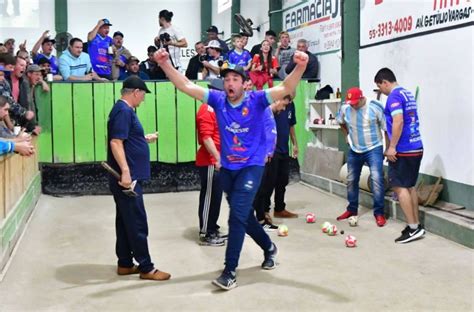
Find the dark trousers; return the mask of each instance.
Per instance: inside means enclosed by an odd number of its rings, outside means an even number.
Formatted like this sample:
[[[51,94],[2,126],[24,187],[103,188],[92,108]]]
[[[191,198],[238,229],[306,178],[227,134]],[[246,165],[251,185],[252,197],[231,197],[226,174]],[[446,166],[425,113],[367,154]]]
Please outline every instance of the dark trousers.
[[[264,174],[258,191],[255,197],[253,204],[258,221],[264,220],[265,212],[270,212],[271,198],[274,189],[275,191],[274,201],[275,203],[275,211],[283,211],[286,206],[284,199],[285,197],[286,187],[289,182],[289,169],[290,159],[289,154],[275,153],[270,162],[266,164]]]
[[[237,266],[246,232],[264,251],[268,251],[271,247],[272,243],[269,237],[255,217],[253,210],[252,203],[262,176],[264,168],[260,166],[250,166],[237,170],[221,169],[220,177],[223,189],[226,194],[230,208],[229,219],[229,232],[225,258],[225,270],[235,272]]]
[[[129,197],[122,192],[122,188],[118,185],[116,180],[109,182],[109,186],[114,198],[116,205],[116,254],[118,258],[118,266],[123,267],[133,267],[133,257],[138,263],[140,272],[146,273],[151,271],[154,267],[149,253],[147,240],[148,232],[147,218],[143,200],[142,186],[139,181],[135,187],[135,191],[139,195],[136,197]]]
[[[208,234],[217,232],[219,228],[217,221],[219,217],[223,190],[219,179],[219,172],[215,170],[215,166],[211,165],[209,166],[202,166],[198,167],[199,171],[201,186],[199,201],[199,220],[200,234]]]

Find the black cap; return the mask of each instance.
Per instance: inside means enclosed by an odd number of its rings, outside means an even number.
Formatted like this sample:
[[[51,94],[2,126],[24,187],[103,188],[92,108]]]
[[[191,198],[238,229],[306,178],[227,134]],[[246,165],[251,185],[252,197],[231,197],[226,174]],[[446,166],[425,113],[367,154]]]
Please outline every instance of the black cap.
[[[215,26],[213,25],[209,27],[206,32],[209,33],[218,33],[218,28]]]
[[[50,42],[54,45],[56,42],[57,41],[48,37],[46,38],[42,41],[42,45],[43,44]]]
[[[123,39],[124,36],[122,32],[118,31],[116,31],[115,33],[114,31],[113,38],[116,36],[121,36]]]
[[[157,51],[158,50],[157,47],[153,46],[149,46],[147,49],[147,53],[153,53]]]
[[[265,36],[270,36],[277,37],[276,33],[272,30],[269,30],[265,32]]]
[[[220,75],[223,77],[225,77],[227,73],[232,72],[234,72],[242,76],[244,81],[247,79],[247,76],[243,67],[239,65],[235,66],[233,66],[229,65],[229,67],[222,69],[221,68]]]
[[[140,78],[137,76],[133,75],[124,80],[123,84],[123,88],[126,89],[138,89],[146,92],[147,93],[151,93],[149,89],[147,87],[144,81]]]
[[[208,85],[209,90],[210,89],[222,91],[224,90],[224,86],[223,81],[222,79],[216,78],[217,79],[212,79]]]
[[[39,65],[47,64],[51,64],[50,60],[45,57],[43,57],[39,59],[37,63]]]
[[[105,18],[101,20],[105,23],[102,25],[107,26],[112,26],[112,25],[108,19],[106,18]]]
[[[139,59],[137,57],[133,56],[132,56],[128,58],[127,63],[128,64],[132,64],[130,63],[135,62],[140,63]]]

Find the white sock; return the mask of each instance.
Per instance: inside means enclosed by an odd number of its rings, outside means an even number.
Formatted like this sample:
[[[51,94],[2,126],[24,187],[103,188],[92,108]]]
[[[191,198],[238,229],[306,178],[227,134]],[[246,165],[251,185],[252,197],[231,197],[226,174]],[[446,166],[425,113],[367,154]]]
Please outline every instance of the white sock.
[[[409,224],[407,225],[411,228],[409,229],[416,230],[418,228],[418,224]]]

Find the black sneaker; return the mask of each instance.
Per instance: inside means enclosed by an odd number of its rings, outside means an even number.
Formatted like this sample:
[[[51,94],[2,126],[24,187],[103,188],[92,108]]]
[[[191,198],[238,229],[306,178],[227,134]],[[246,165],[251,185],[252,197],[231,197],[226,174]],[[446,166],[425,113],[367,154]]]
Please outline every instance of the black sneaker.
[[[408,243],[408,242],[416,240],[420,238],[424,235],[425,231],[419,224],[418,228],[413,230],[408,226],[402,231],[402,235],[396,239],[395,240],[396,243]]]
[[[272,232],[277,230],[278,228],[279,227],[275,225],[270,222],[269,223],[266,219],[263,224],[261,224],[263,229],[268,232]]]
[[[216,235],[217,233],[217,236],[225,240],[229,239],[228,238],[228,234],[223,234],[225,233],[220,232],[220,230],[217,230]]]
[[[199,245],[204,246],[214,246],[212,247],[224,246],[225,244],[225,239],[222,238],[217,235],[218,234],[213,233],[212,234],[208,234],[203,236],[201,235],[199,238]]]
[[[230,290],[236,287],[237,287],[236,277],[235,272],[228,272],[224,271],[218,278],[212,281],[213,284],[225,290]]]
[[[270,270],[275,269],[277,265],[276,261],[276,257],[278,253],[278,250],[275,244],[273,243],[272,242],[273,250],[271,251],[265,251],[264,254],[264,260],[261,266],[263,268],[261,269]]]
[[[424,236],[426,232],[423,224],[419,223],[418,228],[418,229],[423,230],[423,236]]]

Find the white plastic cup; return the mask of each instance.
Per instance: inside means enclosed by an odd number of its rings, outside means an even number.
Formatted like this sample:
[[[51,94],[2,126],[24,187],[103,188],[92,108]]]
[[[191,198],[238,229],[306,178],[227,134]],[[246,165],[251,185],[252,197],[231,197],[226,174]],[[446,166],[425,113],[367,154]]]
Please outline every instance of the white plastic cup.
[[[114,54],[113,49],[112,45],[111,47],[110,45],[108,48],[108,54]]]
[[[53,74],[52,73],[48,73],[46,79],[47,77],[47,81],[49,82],[53,82]]]
[[[198,72],[197,77],[198,80],[203,80],[203,76],[202,72]]]
[[[13,131],[15,136],[18,136],[21,130],[21,127],[19,126],[15,126]]]

